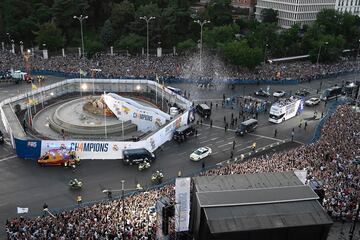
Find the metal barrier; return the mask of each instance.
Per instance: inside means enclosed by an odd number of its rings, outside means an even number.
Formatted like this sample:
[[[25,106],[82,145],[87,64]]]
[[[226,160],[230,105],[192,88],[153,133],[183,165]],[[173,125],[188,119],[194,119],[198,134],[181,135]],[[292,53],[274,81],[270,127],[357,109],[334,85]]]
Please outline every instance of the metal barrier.
[[[324,125],[331,116],[332,115],[334,114],[338,106],[346,103],[350,101],[346,98],[342,97],[338,99],[331,101],[328,106],[326,113],[317,125],[314,131],[314,134],[311,140],[310,139],[310,144],[314,143],[320,139],[321,135],[321,131]]]

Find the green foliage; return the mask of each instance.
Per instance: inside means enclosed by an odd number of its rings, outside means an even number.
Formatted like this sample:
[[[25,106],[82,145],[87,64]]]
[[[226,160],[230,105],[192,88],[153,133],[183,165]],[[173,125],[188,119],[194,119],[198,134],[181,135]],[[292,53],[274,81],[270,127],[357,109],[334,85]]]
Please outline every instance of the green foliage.
[[[87,57],[91,58],[93,56],[97,53],[104,51],[104,46],[100,43],[102,42],[95,40],[91,40],[93,41],[87,41],[84,47],[84,48],[86,52]]]
[[[234,35],[239,32],[239,28],[238,25],[232,24],[234,25],[227,25],[223,26],[215,27],[211,29],[205,28],[203,35],[204,39],[204,43],[211,48],[216,48],[220,45],[232,40],[234,40],[235,36]]]
[[[311,42],[311,45],[309,53],[310,54],[310,58],[313,62],[317,62],[318,54],[319,56],[319,62],[323,62],[328,63],[334,62],[340,58],[345,42],[343,36],[339,35],[320,35],[319,40],[315,40]]]
[[[224,56],[233,64],[237,66],[240,66],[245,67],[249,69],[253,69],[262,62],[263,58],[263,52],[261,48],[251,48],[248,44],[246,40],[241,40],[243,41],[233,41],[225,43],[222,47],[223,53]]]
[[[113,43],[114,39],[114,30],[112,26],[111,22],[109,19],[105,21],[104,25],[101,30],[101,39],[104,46],[109,46]]]
[[[229,24],[233,23],[232,22],[232,15],[230,6],[231,0],[211,0],[209,3],[207,8],[205,14],[206,19],[209,19],[215,26],[219,26]]]
[[[129,50],[129,52],[133,53],[140,52],[143,46],[144,48],[147,40],[143,37],[132,33],[128,35],[123,37],[118,41],[115,44],[115,48],[121,50],[125,50],[125,49]]]
[[[52,23],[45,23],[39,27],[39,31],[35,32],[36,37],[36,41],[39,46],[42,46],[42,44],[46,44],[47,48],[51,51],[60,49],[64,44],[64,39],[63,37],[60,29],[56,27],[56,25]]]
[[[135,10],[134,5],[126,0],[118,4],[114,4],[112,10],[110,20],[112,24],[112,26],[115,31],[118,36],[127,32],[128,24],[134,20],[134,16]]]
[[[177,50],[181,53],[185,53],[195,50],[197,46],[195,42],[191,39],[187,39],[187,40],[180,42],[177,44]]]
[[[263,23],[277,23],[278,17],[278,12],[276,10],[272,9],[262,9],[261,12],[261,18]]]

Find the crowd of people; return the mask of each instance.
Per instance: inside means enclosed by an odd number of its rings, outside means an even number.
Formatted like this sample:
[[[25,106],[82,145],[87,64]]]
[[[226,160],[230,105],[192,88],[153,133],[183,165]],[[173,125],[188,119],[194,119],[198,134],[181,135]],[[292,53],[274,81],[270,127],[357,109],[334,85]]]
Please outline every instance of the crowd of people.
[[[166,78],[205,79],[210,80],[238,79],[247,80],[273,80],[294,79],[306,81],[313,79],[353,72],[359,70],[358,62],[344,59],[334,64],[313,64],[309,61],[264,64],[251,71],[226,64],[217,56],[204,53],[201,62],[197,53],[191,56],[181,56],[165,55],[161,57],[150,56],[148,66],[145,55],[123,55],[97,54],[90,59],[86,58],[81,58],[77,55],[57,56],[52,56],[48,59],[43,59],[41,55],[35,55],[30,57],[26,65],[23,56],[10,53],[6,51],[0,51],[0,72],[4,72],[12,69],[16,70],[20,69],[27,70],[47,70],[65,73],[79,74],[80,70],[87,73],[87,76],[93,76],[91,69],[101,69],[97,72],[96,77],[116,78],[119,77],[155,77],[155,75]]]
[[[201,175],[221,175],[266,172],[276,172],[300,170],[307,170],[307,180],[317,180],[323,183],[325,194],[323,204],[329,215],[339,220],[351,220],[355,212],[356,204],[360,196],[360,162],[354,161],[355,157],[360,155],[360,113],[355,111],[350,105],[341,105],[330,118],[322,130],[322,135],[319,141],[313,144],[299,147],[287,152],[281,152],[254,158],[246,162],[234,163],[202,172]],[[6,229],[9,239],[142,239],[155,239],[155,234],[157,230],[156,217],[154,206],[160,196],[169,196],[174,202],[174,185],[169,185],[160,189],[143,192],[125,198],[125,207],[123,216],[122,201],[114,200],[59,213],[56,217],[44,216],[31,219],[20,217],[9,220],[6,224]]]

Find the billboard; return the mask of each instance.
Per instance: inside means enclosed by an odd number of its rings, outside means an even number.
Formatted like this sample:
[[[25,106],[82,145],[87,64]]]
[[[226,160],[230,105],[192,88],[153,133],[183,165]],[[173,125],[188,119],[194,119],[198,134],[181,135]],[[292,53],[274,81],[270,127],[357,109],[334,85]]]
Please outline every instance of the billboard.
[[[144,148],[150,150],[148,145],[146,141],[132,142],[123,142],[89,141],[61,141],[43,140],[41,146],[41,155],[45,154],[48,150],[54,149],[65,148],[72,151],[76,151],[76,154],[82,159],[122,159],[123,157],[122,151],[125,149]]]

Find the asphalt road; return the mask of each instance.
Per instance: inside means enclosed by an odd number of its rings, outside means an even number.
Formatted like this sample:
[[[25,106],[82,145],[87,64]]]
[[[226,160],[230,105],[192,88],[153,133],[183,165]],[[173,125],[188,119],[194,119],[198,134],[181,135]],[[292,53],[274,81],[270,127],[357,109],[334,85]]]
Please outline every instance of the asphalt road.
[[[172,142],[165,143],[162,151],[156,151],[157,159],[150,169],[141,172],[134,166],[124,166],[120,160],[84,160],[75,172],[61,167],[40,167],[33,161],[17,159],[12,149],[8,142],[0,146],[0,233],[4,233],[4,224],[6,219],[17,216],[15,207],[29,207],[30,211],[29,215],[41,214],[43,202],[48,204],[50,211],[75,205],[76,196],[81,195],[84,202],[105,199],[102,189],[121,189],[120,180],[125,179],[125,188],[134,188],[137,182],[144,186],[149,186],[152,172],[159,169],[163,171],[166,180],[176,177],[180,171],[184,176],[201,170],[201,162],[193,162],[189,160],[189,156],[197,147],[208,146],[212,148],[213,154],[204,161],[207,167],[230,159],[233,141],[236,142],[234,153],[235,157],[250,151],[250,146],[253,142],[257,142],[257,149],[291,138],[291,129],[295,127],[295,140],[299,143],[307,143],[311,138],[318,120],[309,121],[307,130],[298,127],[301,118],[310,118],[315,110],[306,106],[303,114],[278,125],[267,122],[268,114],[259,114],[259,126],[255,132],[242,137],[236,137],[233,129],[224,130],[223,117],[230,118],[232,112],[236,117],[239,113],[235,110],[221,108],[221,103],[218,109],[214,108],[212,113],[213,125],[211,129],[207,121],[198,126],[198,136],[190,138],[184,143],[179,144]],[[226,85],[217,85],[217,89],[199,89],[193,84],[172,84],[172,86],[187,90],[192,100],[198,102],[211,102],[221,101],[223,92],[227,97],[251,94],[261,87],[265,90],[267,86],[236,86],[234,90],[229,89]],[[32,88],[27,83],[18,85],[0,85],[0,99],[9,98]],[[294,86],[271,86],[271,91],[282,90],[293,93],[297,90],[304,87],[311,91],[310,97],[316,95],[316,90],[320,85],[320,81],[311,81],[313,82]],[[67,184],[70,179],[75,177],[84,181],[84,188],[79,191],[71,191]],[[322,81],[322,89],[345,80],[345,79],[330,79]],[[45,85],[60,80],[55,78],[49,78],[44,83]],[[325,110],[322,102],[316,109],[320,113]],[[277,137],[273,138],[275,127],[278,132]],[[354,77],[350,75],[346,79],[351,79]]]

